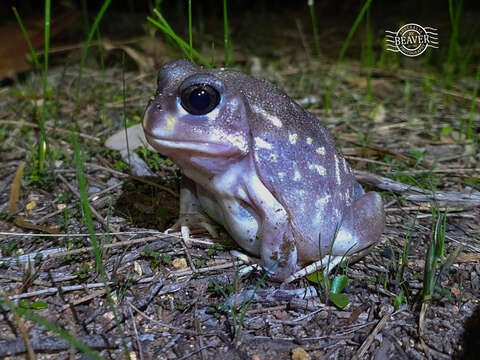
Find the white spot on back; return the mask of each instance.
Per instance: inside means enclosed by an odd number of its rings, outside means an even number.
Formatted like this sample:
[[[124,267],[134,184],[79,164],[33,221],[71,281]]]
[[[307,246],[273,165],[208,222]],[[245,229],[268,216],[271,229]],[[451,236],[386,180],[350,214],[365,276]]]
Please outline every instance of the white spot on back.
[[[285,173],[283,172],[279,172],[278,175],[280,180],[282,181],[284,179],[285,175]]]
[[[350,168],[344,157],[342,157],[343,165],[345,173],[348,174],[350,173]]]
[[[314,164],[310,164],[309,163],[308,168],[312,170],[316,170],[317,171],[319,175],[324,176],[326,175],[326,171],[325,167],[324,167],[320,165]]]
[[[334,155],[335,161],[335,171],[337,183],[340,185],[341,183],[341,179],[339,165],[339,157],[336,155]]]
[[[350,206],[351,204],[351,190],[352,189],[348,188],[345,193],[345,200],[346,206]]]
[[[322,147],[318,147],[316,150],[316,153],[320,155],[325,155],[325,149],[322,145]]]
[[[264,140],[264,139],[257,137],[255,139],[255,145],[259,148],[268,149],[266,150],[270,150],[272,149],[272,145]]]
[[[321,198],[316,200],[315,203],[315,207],[318,209],[322,209],[328,202],[330,198],[330,195],[327,194]]]
[[[297,170],[295,170],[293,180],[296,181],[300,180],[301,179],[301,175],[299,171]]]
[[[296,134],[289,134],[289,140],[291,144],[295,144],[297,140],[298,135]]]
[[[255,112],[259,114],[263,117],[269,121],[275,126],[279,128],[280,128],[284,125],[283,124],[280,119],[276,116],[269,113],[265,110],[257,106],[254,106],[253,109]]]
[[[313,224],[317,224],[316,225],[320,224],[320,223],[322,219],[325,214],[324,208],[325,206],[328,202],[330,198],[330,194],[329,196],[328,194],[320,198],[315,201],[315,207],[316,213],[313,219]]]

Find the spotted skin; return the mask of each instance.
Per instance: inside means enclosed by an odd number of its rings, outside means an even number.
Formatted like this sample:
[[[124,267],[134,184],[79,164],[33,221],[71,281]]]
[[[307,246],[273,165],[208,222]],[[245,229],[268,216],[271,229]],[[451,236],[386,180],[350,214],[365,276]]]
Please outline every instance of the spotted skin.
[[[272,85],[237,71],[224,69],[199,69],[184,59],[165,64],[159,72],[157,93],[148,104],[143,123],[146,137],[151,146],[177,163],[186,177],[191,180],[194,191],[184,192],[193,199],[182,199],[181,203],[197,202],[202,209],[222,224],[239,245],[249,252],[260,257],[273,279],[283,280],[304,265],[318,259],[332,250],[333,255],[348,255],[368,247],[377,241],[384,229],[385,218],[382,199],[376,192],[365,193],[354,177],[348,164],[336,148],[333,138],[317,119]],[[191,115],[181,104],[182,91],[193,84],[206,84],[217,90],[221,100],[213,110],[203,115]]]

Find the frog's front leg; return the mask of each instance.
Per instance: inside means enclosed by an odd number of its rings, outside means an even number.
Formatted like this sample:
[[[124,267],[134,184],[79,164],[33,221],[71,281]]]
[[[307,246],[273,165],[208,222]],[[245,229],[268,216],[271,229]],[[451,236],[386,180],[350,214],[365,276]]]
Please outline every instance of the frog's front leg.
[[[187,177],[183,176],[180,185],[180,212],[179,217],[173,226],[166,230],[165,233],[167,233],[180,230],[183,238],[186,244],[189,244],[189,240],[190,230],[197,228],[203,228],[207,230],[212,237],[217,238],[218,236],[213,222],[202,212],[199,200],[197,194],[196,184]]]
[[[247,196],[261,219],[256,237],[261,241],[260,250],[260,254],[263,264],[273,280],[282,281],[297,270],[297,251],[294,239],[289,222],[289,216],[285,208],[277,201],[273,195],[255,175],[250,183],[247,192]]]

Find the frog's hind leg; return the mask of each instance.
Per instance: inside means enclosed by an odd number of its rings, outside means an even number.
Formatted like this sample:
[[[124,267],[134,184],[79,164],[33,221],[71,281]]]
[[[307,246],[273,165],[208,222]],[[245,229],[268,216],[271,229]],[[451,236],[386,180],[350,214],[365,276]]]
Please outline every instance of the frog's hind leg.
[[[382,198],[377,192],[368,192],[357,199],[348,207],[344,209],[342,220],[335,238],[331,247],[331,254],[337,256],[349,256],[357,253],[375,244],[379,239],[385,228],[385,215]]]
[[[345,209],[343,217],[337,233],[333,243],[329,245],[330,250],[328,255],[289,276],[282,284],[286,284],[300,278],[319,270],[324,270],[327,274],[337,265],[345,260],[352,261],[359,259],[367,254],[378,240],[384,229],[385,223],[385,215],[383,206],[383,202],[379,194],[375,192],[370,192],[361,196],[353,202],[351,206]]]

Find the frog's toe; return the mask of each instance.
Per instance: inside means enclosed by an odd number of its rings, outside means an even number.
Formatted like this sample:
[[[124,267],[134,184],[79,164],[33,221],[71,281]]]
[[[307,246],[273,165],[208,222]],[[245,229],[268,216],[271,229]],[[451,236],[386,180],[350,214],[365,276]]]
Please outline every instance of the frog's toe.
[[[183,239],[189,242],[190,231],[196,229],[203,229],[207,231],[213,238],[218,238],[218,234],[213,223],[212,224],[211,220],[201,213],[196,213],[194,214],[182,214],[173,226],[164,231],[166,234],[177,231],[181,231]]]
[[[344,260],[345,260],[345,256],[329,256],[327,255],[320,260],[313,263],[305,267],[289,276],[282,282],[282,286],[287,284],[291,282],[304,277],[317,271],[323,270],[324,274],[326,275],[336,266]]]
[[[236,250],[231,250],[230,252],[231,256],[239,260],[245,264],[245,266],[241,266],[239,269],[238,273],[239,277],[243,277],[249,274],[254,271],[262,270],[262,266],[260,265],[261,259],[250,256],[244,253],[240,252]]]

